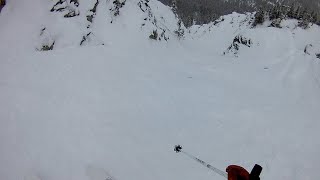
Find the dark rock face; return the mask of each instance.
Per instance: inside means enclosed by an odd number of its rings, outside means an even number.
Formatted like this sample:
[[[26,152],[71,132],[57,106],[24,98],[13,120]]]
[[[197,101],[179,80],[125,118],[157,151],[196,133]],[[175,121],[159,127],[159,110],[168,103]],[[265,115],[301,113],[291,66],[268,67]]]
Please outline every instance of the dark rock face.
[[[2,9],[6,4],[6,0],[0,0],[0,13]]]
[[[252,40],[245,37],[241,35],[237,35],[234,39],[233,42],[227,49],[223,54],[225,55],[228,54],[233,53],[236,58],[238,55],[239,49],[240,51],[240,46],[242,45],[250,48],[252,44]]]
[[[52,7],[50,11],[53,12],[67,12],[64,15],[65,18],[71,18],[77,16],[81,15],[80,14],[79,10],[77,8],[79,7],[79,3],[78,0],[58,0],[54,6]]]

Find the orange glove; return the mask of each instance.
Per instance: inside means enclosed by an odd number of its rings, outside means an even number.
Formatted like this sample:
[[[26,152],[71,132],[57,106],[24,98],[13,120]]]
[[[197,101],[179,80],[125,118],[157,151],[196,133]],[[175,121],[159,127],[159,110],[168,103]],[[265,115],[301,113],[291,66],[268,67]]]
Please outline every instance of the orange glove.
[[[241,167],[236,165],[231,165],[227,167],[226,171],[228,174],[228,180],[249,180],[249,175],[248,171]]]

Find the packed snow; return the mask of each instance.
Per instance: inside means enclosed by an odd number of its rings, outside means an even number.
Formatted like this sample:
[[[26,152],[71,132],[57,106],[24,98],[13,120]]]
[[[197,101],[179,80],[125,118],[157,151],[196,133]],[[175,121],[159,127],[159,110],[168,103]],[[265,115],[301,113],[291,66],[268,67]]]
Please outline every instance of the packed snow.
[[[55,3],[51,1],[35,0],[12,0],[1,11],[0,20],[0,180],[112,180],[192,180],[197,179],[208,180],[224,178],[184,156],[173,151],[174,145],[181,144],[186,151],[222,170],[231,164],[241,165],[250,171],[254,164],[259,164],[264,168],[260,179],[309,180],[319,179],[320,143],[317,139],[320,135],[320,60],[315,56],[320,50],[320,28],[313,24],[307,31],[299,28],[295,20],[283,21],[283,29],[271,28],[265,25],[252,29],[248,23],[252,14],[230,14],[211,24],[185,29],[185,37],[181,39],[175,35],[178,20],[168,7],[155,0],[151,0],[144,13],[138,5],[139,0],[128,0],[116,18],[109,10],[113,1],[100,1],[92,25],[85,19],[95,1],[80,1],[76,10],[81,15],[70,18],[63,18],[63,12],[49,12]],[[238,51],[226,51],[237,35],[253,41],[250,47],[240,44]],[[169,40],[156,41],[149,39],[150,33],[156,29],[160,32],[165,29],[165,35]],[[90,32],[94,34],[85,46],[80,46],[81,38]],[[55,42],[53,51],[39,51],[42,45]]]

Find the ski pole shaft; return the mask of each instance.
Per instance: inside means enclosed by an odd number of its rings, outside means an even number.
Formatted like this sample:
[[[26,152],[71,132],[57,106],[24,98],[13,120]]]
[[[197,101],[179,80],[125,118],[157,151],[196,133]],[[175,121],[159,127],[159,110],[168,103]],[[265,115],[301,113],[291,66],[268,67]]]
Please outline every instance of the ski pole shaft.
[[[226,173],[219,169],[214,167],[214,166],[211,165],[198,158],[187,153],[188,152],[180,151],[184,154],[198,162],[204,166],[210,169],[216,173],[226,178],[228,178],[227,173]]]
[[[182,147],[180,146],[176,146],[175,150],[177,153],[180,152],[184,154],[190,158],[198,162],[204,166],[208,168],[218,174],[226,178],[228,178],[227,172],[226,174],[224,171],[223,171],[217,168],[216,168],[213,166],[198,158],[184,151],[182,151]]]

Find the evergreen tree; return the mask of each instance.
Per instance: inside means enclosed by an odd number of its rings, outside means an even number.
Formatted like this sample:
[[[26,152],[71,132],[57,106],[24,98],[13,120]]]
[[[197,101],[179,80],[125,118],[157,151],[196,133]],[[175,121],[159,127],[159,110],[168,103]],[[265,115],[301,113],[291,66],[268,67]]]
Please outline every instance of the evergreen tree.
[[[177,17],[177,8],[178,10],[177,5],[177,0],[173,0],[171,5],[172,9],[172,10]]]
[[[254,27],[260,24],[263,24],[265,20],[265,11],[261,8],[256,12],[253,24],[253,28]]]
[[[275,6],[269,11],[269,19],[272,20],[281,18],[282,19],[284,15],[284,12],[282,12],[281,4],[279,4]]]
[[[310,22],[315,23],[319,22],[318,21],[318,15],[314,10],[311,14]]]
[[[274,6],[268,13],[269,15],[269,19],[272,20],[277,18],[277,13],[276,10],[277,12],[276,8],[278,7]]]
[[[301,9],[301,8],[299,5],[295,12],[293,18],[295,19],[299,19],[301,12],[300,13]]]
[[[299,19],[300,20],[298,26],[304,29],[307,29],[309,26],[310,21],[311,21],[309,13],[305,10],[307,9],[304,9],[302,13],[300,14]]]
[[[295,18],[295,7],[293,3],[290,7],[289,11],[287,13],[287,17],[291,19]]]
[[[302,13],[299,14],[298,19],[299,20],[308,20],[309,18],[308,17],[308,13],[306,9],[303,9]]]
[[[184,32],[185,33],[183,28],[182,27],[182,22],[180,19],[178,22],[178,28],[175,32],[175,33],[178,37],[180,39],[184,36]]]

